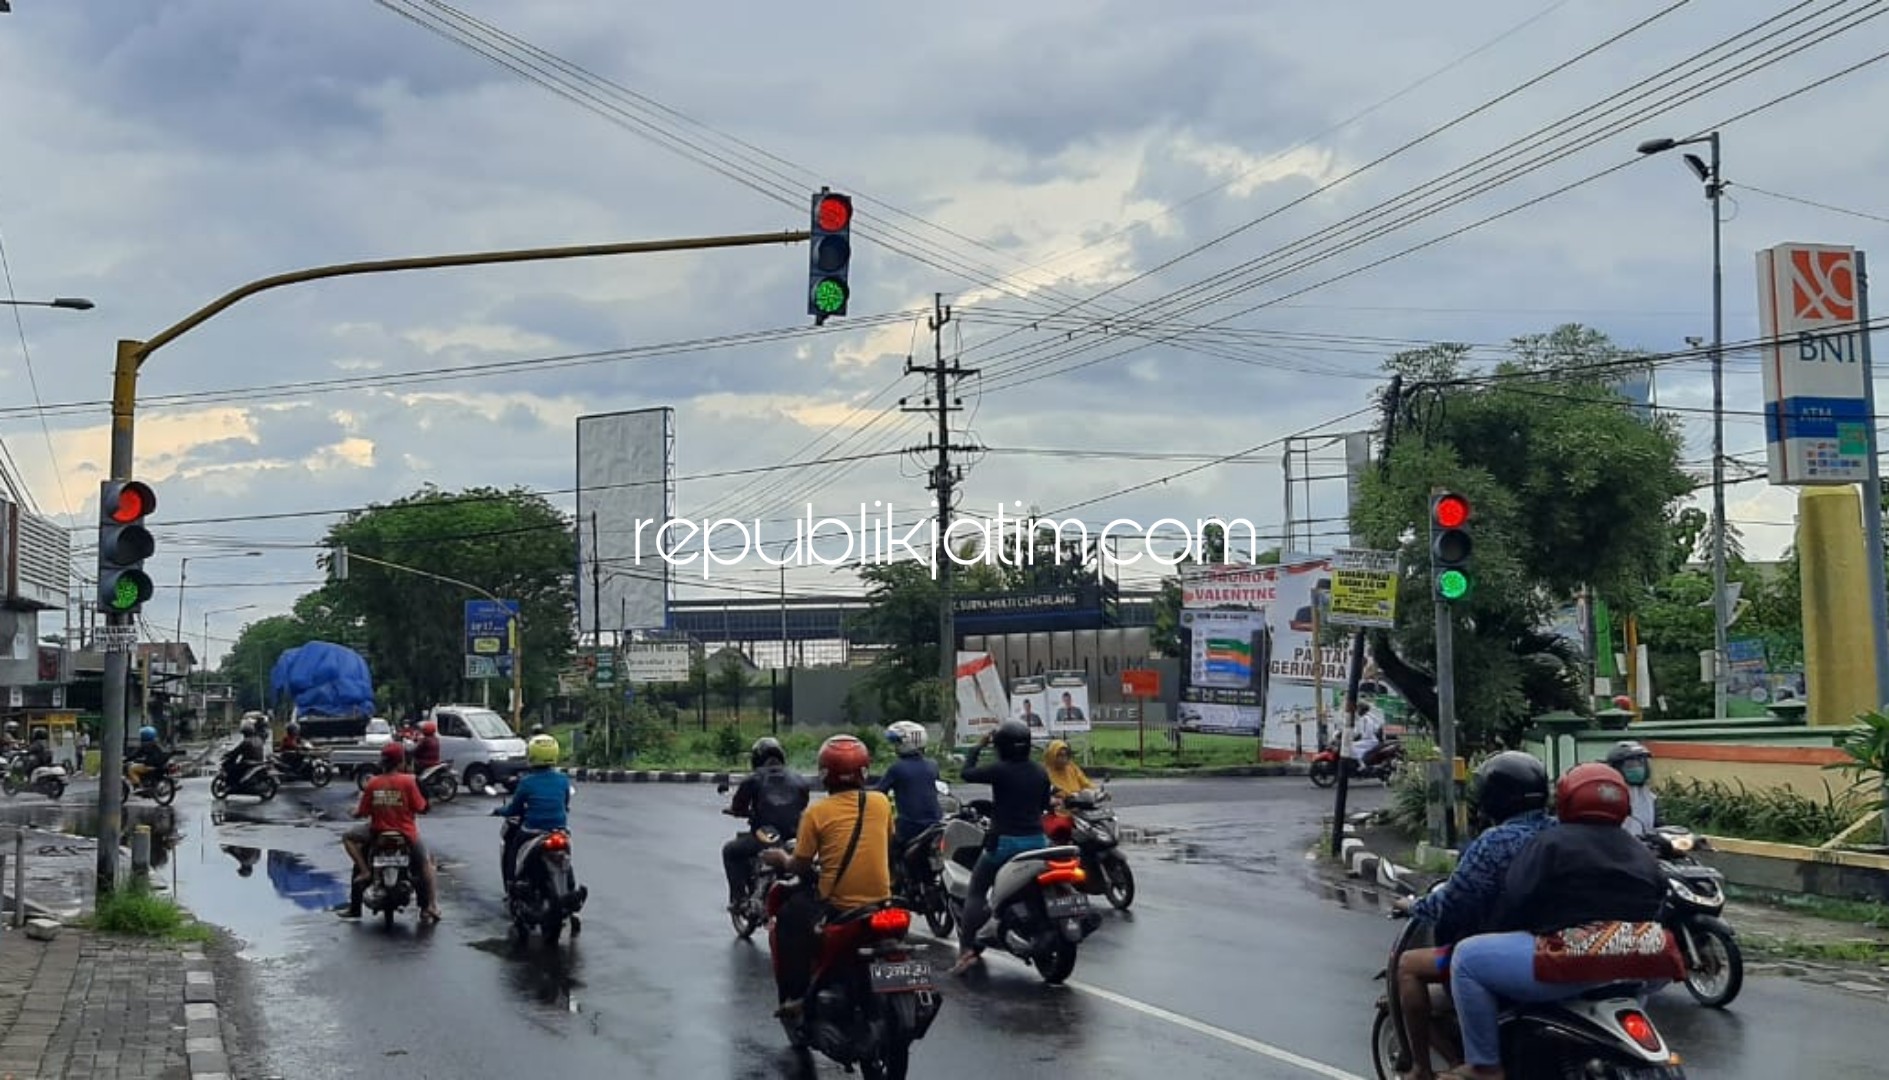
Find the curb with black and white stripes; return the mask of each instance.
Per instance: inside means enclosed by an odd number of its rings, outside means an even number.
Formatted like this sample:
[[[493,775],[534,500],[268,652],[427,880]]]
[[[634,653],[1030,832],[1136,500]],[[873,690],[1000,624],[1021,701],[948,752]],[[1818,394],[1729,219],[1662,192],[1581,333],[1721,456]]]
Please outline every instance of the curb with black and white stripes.
[[[562,770],[575,781],[585,782],[634,783],[660,782],[673,783],[720,783],[739,784],[748,774],[731,772],[638,770],[574,768]]]
[[[1376,815],[1374,811],[1348,814],[1341,833],[1339,857],[1349,877],[1390,888],[1414,873],[1411,868],[1398,865],[1368,850],[1357,834],[1360,828],[1371,823]]]
[[[184,993],[186,1028],[186,1050],[191,1080],[232,1080],[228,1056],[222,1035],[222,1026],[214,972],[210,961],[200,949],[193,948],[185,951],[186,972]]]

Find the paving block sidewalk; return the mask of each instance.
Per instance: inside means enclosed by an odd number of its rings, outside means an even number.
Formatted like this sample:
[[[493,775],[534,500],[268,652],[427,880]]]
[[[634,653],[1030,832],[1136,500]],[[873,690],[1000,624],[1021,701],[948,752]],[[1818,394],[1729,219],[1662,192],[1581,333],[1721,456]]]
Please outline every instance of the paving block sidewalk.
[[[0,935],[0,1080],[63,1080],[84,1077],[103,1080],[202,1080],[228,1074],[210,966],[199,948],[98,934],[67,926],[50,942],[35,941],[10,928]]]

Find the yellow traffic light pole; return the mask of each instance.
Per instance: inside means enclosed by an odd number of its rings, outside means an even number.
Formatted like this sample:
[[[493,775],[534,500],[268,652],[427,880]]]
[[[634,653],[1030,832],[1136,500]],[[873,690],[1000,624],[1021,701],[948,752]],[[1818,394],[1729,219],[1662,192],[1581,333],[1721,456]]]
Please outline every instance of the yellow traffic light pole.
[[[118,340],[114,365],[109,480],[130,480],[133,471],[136,388],[138,372],[152,354],[244,299],[276,288],[331,278],[469,266],[806,242],[812,234],[805,230],[588,245],[476,252],[335,264],[292,271],[252,281],[230,291],[146,340]],[[99,896],[115,891],[123,811],[121,783],[128,702],[129,648],[113,637],[104,658],[96,890]],[[133,621],[129,613],[107,612],[107,626],[128,628]],[[514,695],[518,695],[516,652],[514,656]]]

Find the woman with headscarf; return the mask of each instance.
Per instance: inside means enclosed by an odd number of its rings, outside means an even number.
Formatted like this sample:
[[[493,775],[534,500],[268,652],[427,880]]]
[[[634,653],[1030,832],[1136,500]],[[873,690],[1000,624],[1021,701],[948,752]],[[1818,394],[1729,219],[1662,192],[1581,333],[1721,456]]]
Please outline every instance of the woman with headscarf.
[[[1065,797],[1097,786],[1074,760],[1072,749],[1065,740],[1052,740],[1045,749],[1044,761],[1051,786],[1053,810],[1044,817],[1045,832],[1054,843],[1067,843],[1073,828],[1073,822],[1069,815],[1061,810],[1061,800]]]

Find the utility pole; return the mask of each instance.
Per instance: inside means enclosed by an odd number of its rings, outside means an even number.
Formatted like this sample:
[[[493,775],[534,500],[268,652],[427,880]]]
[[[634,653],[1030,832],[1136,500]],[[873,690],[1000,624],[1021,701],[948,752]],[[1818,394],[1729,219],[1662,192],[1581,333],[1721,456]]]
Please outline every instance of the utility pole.
[[[906,398],[900,401],[901,411],[936,413],[936,431],[929,445],[918,449],[934,449],[937,458],[927,485],[936,495],[938,541],[935,556],[935,575],[940,585],[939,668],[940,675],[939,706],[945,746],[952,749],[956,744],[954,707],[956,672],[952,577],[953,563],[948,538],[955,484],[962,479],[961,467],[951,464],[952,452],[974,450],[973,446],[950,442],[949,414],[963,410],[961,401],[951,396],[955,382],[963,377],[977,374],[977,370],[962,368],[955,356],[948,366],[943,356],[944,327],[953,320],[951,308],[942,303],[942,293],[934,294],[934,312],[927,322],[934,337],[934,362],[930,365],[913,365],[908,357],[906,372],[931,375],[935,383],[923,406],[906,406]]]

